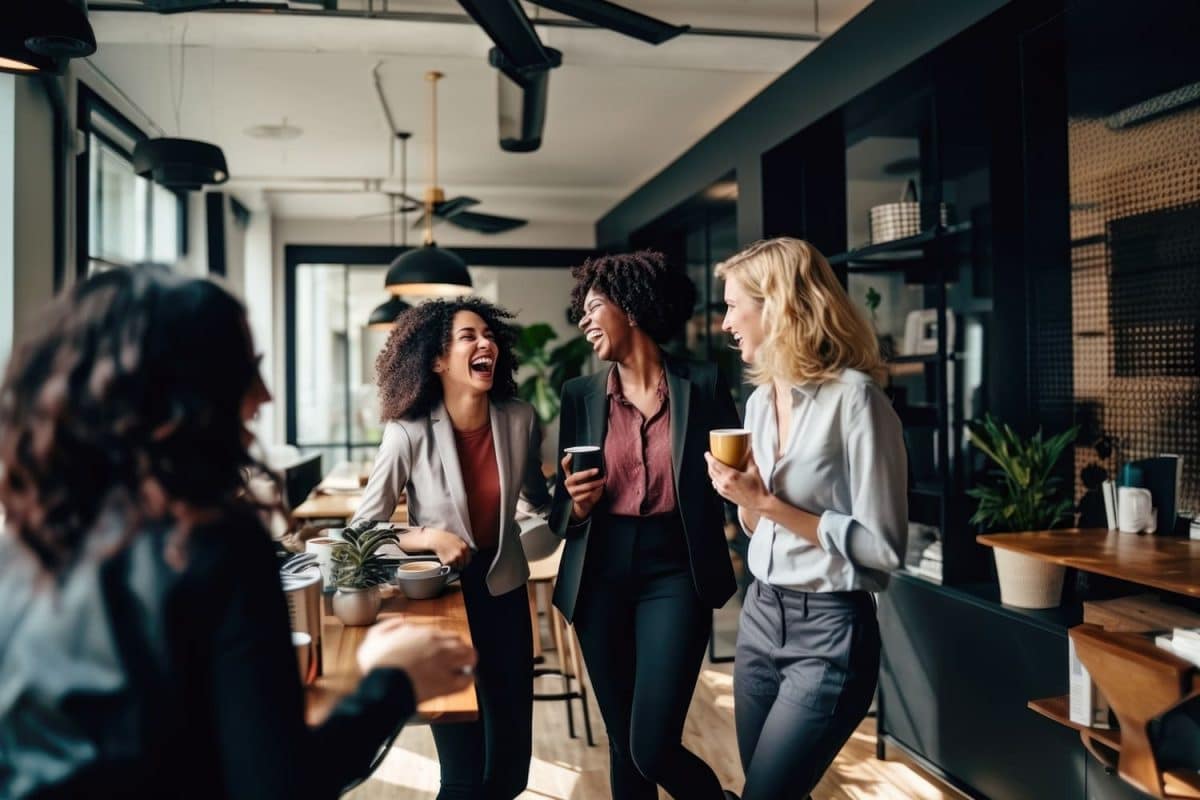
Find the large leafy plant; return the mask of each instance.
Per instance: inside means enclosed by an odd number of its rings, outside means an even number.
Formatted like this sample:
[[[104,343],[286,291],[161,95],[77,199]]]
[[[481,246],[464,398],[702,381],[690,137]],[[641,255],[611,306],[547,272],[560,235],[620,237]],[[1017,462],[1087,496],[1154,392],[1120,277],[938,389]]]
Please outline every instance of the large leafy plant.
[[[378,553],[379,548],[388,543],[398,544],[397,534],[389,527],[374,527],[361,530],[354,527],[348,527],[342,532],[343,540],[333,547],[331,556],[333,583],[340,588],[363,589],[389,582],[395,567]]]
[[[547,425],[559,415],[561,387],[567,380],[579,376],[592,350],[591,346],[581,334],[552,349],[548,345],[558,337],[552,327],[544,322],[519,328],[514,351],[521,366],[533,372],[517,387],[520,397],[533,405],[542,423]]]
[[[967,494],[980,501],[971,523],[982,523],[991,530],[1008,531],[1029,531],[1055,528],[1069,520],[1074,506],[1070,496],[1064,496],[1061,479],[1053,473],[1055,465],[1079,431],[1077,426],[1047,439],[1040,428],[1032,437],[1023,440],[1006,424],[1002,424],[988,413],[983,421],[967,421],[970,441],[1000,468],[990,472],[998,479],[994,485],[981,486],[968,490]]]

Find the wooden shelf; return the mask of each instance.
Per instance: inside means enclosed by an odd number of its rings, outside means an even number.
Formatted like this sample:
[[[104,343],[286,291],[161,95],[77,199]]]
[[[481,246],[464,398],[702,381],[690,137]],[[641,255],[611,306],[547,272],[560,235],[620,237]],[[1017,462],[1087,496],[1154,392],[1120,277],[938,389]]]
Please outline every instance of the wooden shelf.
[[[1200,597],[1200,542],[1176,537],[1143,535],[1098,529],[1066,529],[1023,533],[981,535],[976,538],[980,544],[1009,550],[1038,559],[1159,589],[1193,597]]]
[[[1069,695],[1059,696],[1030,701],[1027,705],[1030,709],[1055,722],[1083,733],[1114,751],[1119,752],[1121,744],[1120,737],[1120,731],[1115,729],[1104,729],[1087,726],[1071,721],[1069,717]]]
[[[1069,695],[1060,696],[1030,701],[1027,705],[1033,711],[1059,724],[1080,732],[1081,738],[1090,739],[1115,753],[1120,753],[1121,745],[1120,731],[1115,729],[1103,729],[1080,725],[1069,719]],[[1167,797],[1172,798],[1200,798],[1200,774],[1185,770],[1168,770],[1163,772],[1163,781]]]
[[[1154,721],[1200,696],[1200,677],[1191,663],[1157,647],[1146,634],[1106,631],[1094,625],[1084,624],[1070,629],[1069,636],[1084,667],[1088,670],[1096,687],[1107,699],[1119,723],[1119,730],[1101,729],[1075,723],[1069,719],[1069,696],[1062,696],[1030,701],[1028,707],[1045,717],[1079,732],[1085,748],[1102,763],[1136,788],[1157,798],[1200,798],[1200,774],[1193,770],[1160,770],[1152,730]]]

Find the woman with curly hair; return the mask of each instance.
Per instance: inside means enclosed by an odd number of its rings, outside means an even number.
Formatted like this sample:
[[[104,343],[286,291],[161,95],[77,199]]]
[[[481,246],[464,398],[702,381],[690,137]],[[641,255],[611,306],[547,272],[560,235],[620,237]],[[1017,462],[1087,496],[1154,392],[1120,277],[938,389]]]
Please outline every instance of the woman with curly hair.
[[[7,798],[107,797],[136,798],[331,798],[367,772],[375,754],[422,699],[457,691],[470,680],[461,673],[475,658],[459,637],[444,638],[419,627],[379,626],[368,633],[356,657],[366,677],[320,727],[305,726],[301,688],[274,551],[247,488],[249,421],[270,396],[261,380],[244,309],[231,295],[210,281],[178,278],[160,269],[113,269],[77,284],[53,303],[38,332],[15,349],[0,391],[0,501],[7,513],[8,530],[0,534],[0,796]]]
[[[560,449],[593,444],[603,449],[605,470],[573,471],[569,454],[561,459],[550,527],[567,539],[555,592],[555,604],[575,625],[610,742],[610,778],[613,797],[622,800],[653,800],[660,784],[675,798],[719,800],[724,794],[713,770],[681,744],[683,727],[711,629],[712,613],[731,597],[735,584],[723,527],[723,505],[706,478],[704,459],[709,429],[737,426],[737,412],[716,365],[675,359],[661,350],[691,316],[696,289],[683,273],[669,267],[660,253],[643,251],[591,259],[573,270],[572,312],[597,356],[613,365],[595,375],[569,380],[562,389]]]
[[[532,632],[525,585],[529,574],[515,513],[542,513],[550,502],[540,463],[540,429],[532,406],[516,398],[514,332],[507,322],[513,315],[480,299],[432,300],[402,312],[376,363],[385,429],[375,464],[355,520],[389,520],[402,493],[406,493],[410,528],[400,534],[400,545],[406,552],[429,551],[460,571],[471,636],[480,658],[475,677],[481,717],[476,722],[432,725],[441,768],[440,800],[458,798],[510,800],[525,789],[532,752]]]
[[[806,241],[782,238],[759,242],[717,266],[717,275],[725,280],[726,314],[722,329],[730,333],[757,389],[747,402],[746,427],[751,430],[753,458],[742,472],[706,456],[715,490],[739,508],[739,519],[751,539],[747,562],[754,581],[746,594],[739,627],[734,684],[737,737],[746,779],[742,800],[775,800],[803,797],[810,792],[869,709],[879,675],[880,635],[871,593],[886,589],[890,572],[902,565],[907,533],[906,457],[900,421],[877,383],[883,368],[874,331],[854,307],[824,257]]]

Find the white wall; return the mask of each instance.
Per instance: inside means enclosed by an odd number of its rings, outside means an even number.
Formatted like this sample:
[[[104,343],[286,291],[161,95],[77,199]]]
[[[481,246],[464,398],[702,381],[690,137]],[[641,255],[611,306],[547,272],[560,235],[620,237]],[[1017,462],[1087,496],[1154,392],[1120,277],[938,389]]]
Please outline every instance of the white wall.
[[[13,345],[36,325],[43,307],[53,297],[54,251],[53,109],[39,79],[0,74],[0,195],[0,216],[4,221],[0,227],[0,342],[0,364],[5,363]]]
[[[16,105],[15,101],[16,77],[9,74],[0,74],[0,366],[6,364],[13,345],[15,302],[15,242],[14,219],[16,138],[15,133]]]

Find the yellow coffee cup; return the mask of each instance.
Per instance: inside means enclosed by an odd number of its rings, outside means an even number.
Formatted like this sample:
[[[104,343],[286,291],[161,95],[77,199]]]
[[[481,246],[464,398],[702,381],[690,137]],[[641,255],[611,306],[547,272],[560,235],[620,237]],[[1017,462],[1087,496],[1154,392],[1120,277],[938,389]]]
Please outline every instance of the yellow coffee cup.
[[[712,429],[709,434],[711,454],[719,461],[740,471],[745,469],[751,456],[751,435],[748,429]]]

